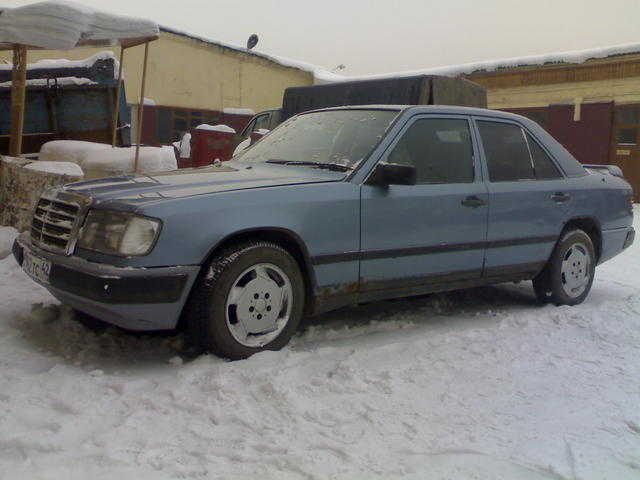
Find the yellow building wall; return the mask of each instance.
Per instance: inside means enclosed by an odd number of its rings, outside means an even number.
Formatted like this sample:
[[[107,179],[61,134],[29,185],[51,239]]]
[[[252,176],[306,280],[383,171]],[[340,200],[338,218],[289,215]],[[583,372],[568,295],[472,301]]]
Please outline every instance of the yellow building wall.
[[[281,65],[251,54],[222,47],[184,36],[162,31],[160,39],[150,43],[145,97],[152,99],[159,105],[200,109],[221,110],[226,107],[237,108],[250,108],[257,112],[281,105],[284,91],[287,87],[313,85],[313,73]],[[124,69],[127,103],[136,103],[139,97],[144,53],[144,46],[138,46],[125,50]],[[32,63],[38,60],[62,58],[73,60],[82,60],[107,49],[80,49],[64,51],[29,50],[27,62]],[[0,52],[0,60],[12,60],[10,51]],[[117,59],[120,55],[120,49],[116,47],[113,51]]]
[[[640,103],[640,77],[634,77],[623,79],[614,79],[603,81],[578,82],[546,85],[538,85],[488,89],[488,107],[494,109],[506,109],[544,107],[553,104],[563,104],[574,103],[578,98],[580,102],[603,102],[614,101],[618,104],[629,103]]]

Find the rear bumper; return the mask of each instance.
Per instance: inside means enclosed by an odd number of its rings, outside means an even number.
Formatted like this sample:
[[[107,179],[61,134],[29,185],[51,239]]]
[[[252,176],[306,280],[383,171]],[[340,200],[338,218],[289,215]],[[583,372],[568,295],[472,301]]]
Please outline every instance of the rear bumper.
[[[599,260],[599,264],[614,257],[633,244],[635,237],[635,230],[631,227],[620,228],[602,231],[602,245],[601,254]]]
[[[28,234],[24,234],[17,238],[13,246],[13,253],[18,263],[22,265],[25,253],[51,261],[51,266],[48,283],[31,276],[32,279],[46,288],[60,301],[101,320],[131,330],[158,330],[175,328],[192,285],[199,271],[199,266],[180,266],[149,268],[123,268],[90,262],[76,257],[66,257],[47,252],[31,244]]]
[[[632,227],[631,229],[627,234],[627,236],[623,245],[623,249],[625,249],[629,247],[629,246],[633,244],[635,237],[635,231]]]

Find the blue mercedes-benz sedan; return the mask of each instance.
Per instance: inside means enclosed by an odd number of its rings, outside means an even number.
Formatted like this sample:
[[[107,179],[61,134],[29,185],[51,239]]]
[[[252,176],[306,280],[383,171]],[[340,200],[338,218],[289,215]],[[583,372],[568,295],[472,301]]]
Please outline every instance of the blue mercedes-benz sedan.
[[[26,272],[64,303],[105,322],[134,330],[174,329],[183,318],[191,338],[207,350],[232,359],[243,358],[263,349],[281,349],[295,332],[301,317],[357,303],[512,281],[531,280],[539,300],[568,306],[582,302],[591,288],[596,265],[620,253],[633,242],[632,190],[615,166],[582,166],[539,125],[521,116],[489,110],[438,106],[359,106],[318,110],[293,117],[229,162],[153,175],[125,176],[78,183],[45,191],[36,207],[30,231],[18,237],[13,254]]]

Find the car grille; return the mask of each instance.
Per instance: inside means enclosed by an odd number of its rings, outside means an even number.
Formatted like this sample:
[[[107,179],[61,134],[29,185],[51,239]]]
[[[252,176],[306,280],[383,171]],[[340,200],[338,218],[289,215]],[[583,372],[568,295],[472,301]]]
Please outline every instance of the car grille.
[[[79,204],[54,198],[47,198],[44,196],[40,198],[33,216],[30,233],[32,241],[38,246],[43,249],[67,255],[71,253],[71,249],[75,244],[75,238],[77,235],[78,217],[81,209]]]

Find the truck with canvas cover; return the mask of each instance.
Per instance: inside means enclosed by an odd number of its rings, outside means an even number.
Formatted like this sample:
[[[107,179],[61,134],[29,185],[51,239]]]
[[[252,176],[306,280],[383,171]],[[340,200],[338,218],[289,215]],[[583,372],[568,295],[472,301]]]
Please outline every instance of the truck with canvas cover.
[[[366,80],[349,81],[318,85],[286,88],[283,98],[282,108],[261,112],[250,121],[240,135],[240,141],[243,141],[259,130],[270,130],[280,123],[297,114],[307,111],[323,108],[342,106],[371,105],[450,105],[487,108],[487,98],[485,89],[478,84],[462,78],[431,75],[418,75],[414,76]]]

